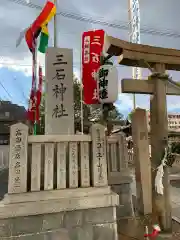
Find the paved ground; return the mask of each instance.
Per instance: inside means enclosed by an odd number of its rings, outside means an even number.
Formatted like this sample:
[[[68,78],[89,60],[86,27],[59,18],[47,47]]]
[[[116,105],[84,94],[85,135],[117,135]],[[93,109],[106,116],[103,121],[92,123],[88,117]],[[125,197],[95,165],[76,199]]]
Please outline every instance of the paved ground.
[[[180,221],[180,173],[178,173],[170,175],[171,183],[171,194],[172,208],[172,212],[173,216],[179,219],[179,223]],[[136,195],[136,189],[135,178],[133,174],[132,175],[134,179],[134,180],[131,187],[132,189],[133,196],[134,195]]]
[[[136,239],[141,240],[145,240],[144,235],[144,221],[142,220],[137,219],[135,220],[127,220],[123,222],[124,221],[119,221],[119,240],[134,240]],[[156,238],[152,238],[155,240],[180,240],[180,224],[174,221],[172,223],[173,230],[173,234],[171,235],[160,235]],[[149,225],[149,232],[151,232],[151,224],[146,223]],[[152,239],[147,239],[150,240]],[[143,221],[143,225],[142,223]]]
[[[146,216],[143,218],[137,218],[121,221],[119,221],[119,240],[133,240],[138,239],[142,240],[146,239],[143,236],[145,230],[144,227],[146,225],[148,226],[150,233],[151,231],[151,226],[152,228],[151,220],[151,216]],[[171,236],[165,235],[167,236],[159,236],[155,239],[163,240],[167,239],[168,240],[180,240],[180,173],[176,173],[176,174],[170,176],[171,182],[171,192],[172,210],[172,214],[174,219],[177,219],[172,221],[172,225],[173,233]],[[132,172],[132,175],[134,179],[134,180],[131,187],[132,188],[132,192],[135,197],[136,194],[136,189],[135,178],[133,174]]]
[[[172,236],[160,236],[155,239],[159,240],[164,239],[172,240],[170,239],[176,240],[180,240],[180,173],[176,173],[176,174],[170,176],[171,182],[171,193],[172,209],[172,213],[173,217],[178,221],[173,220],[172,222],[173,232]],[[152,225],[151,222],[151,217],[149,216],[145,216],[145,218],[141,218],[141,219],[137,218],[121,221],[119,221],[119,230],[120,228],[119,238],[120,240],[141,239],[146,239],[143,237],[144,231],[144,225],[148,225],[150,231]],[[132,171],[132,175],[134,179],[134,180],[131,187],[132,188],[132,192],[134,196],[136,195],[136,191],[135,178],[133,173]]]

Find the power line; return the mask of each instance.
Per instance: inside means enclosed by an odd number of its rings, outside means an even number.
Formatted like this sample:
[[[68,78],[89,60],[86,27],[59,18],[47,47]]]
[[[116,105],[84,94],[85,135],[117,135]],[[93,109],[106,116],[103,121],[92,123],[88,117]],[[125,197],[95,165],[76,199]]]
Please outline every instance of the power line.
[[[25,101],[25,103],[28,99],[25,95],[23,88],[21,84],[15,76],[13,79],[16,80],[17,83],[19,87],[19,91],[20,90]]]
[[[90,16],[84,16],[80,14],[65,12],[67,11],[61,11],[56,14],[64,17],[71,19],[85,22],[93,24],[98,24],[104,26],[106,26],[117,29],[127,30],[129,29],[128,24],[128,22],[124,22],[120,21],[113,22],[105,21],[104,19],[100,19],[98,20]],[[173,38],[180,38],[180,32],[176,32],[173,30],[169,29],[159,30],[161,29],[156,29],[152,27],[145,25],[144,24],[141,28],[141,33],[153,35],[170,37]],[[42,6],[32,3],[28,3],[23,0],[6,0],[20,5],[23,6],[38,10],[42,10]]]
[[[12,67],[14,66],[16,67],[29,68],[33,66],[30,64],[20,64],[8,63],[0,62],[0,65],[5,66],[6,68],[6,66],[14,68]],[[74,64],[73,62],[73,67],[80,67],[78,66],[82,63],[80,62],[75,62]],[[119,65],[113,65],[120,68],[125,67],[127,66]],[[44,64],[43,66],[42,64],[42,68],[45,68]]]
[[[0,80],[0,85],[4,90],[12,102],[12,96],[6,88],[2,83]],[[27,100],[27,99],[23,90],[20,83],[17,81],[18,86],[19,84],[19,89],[18,90],[20,91],[22,95],[26,102]],[[5,65],[4,64],[3,62],[0,62],[0,65],[4,65],[3,66],[19,66],[19,64],[11,64],[9,65],[10,64],[7,65],[5,62]],[[12,79],[17,80],[17,78],[15,77]]]
[[[67,18],[75,20],[89,23],[94,24],[98,24],[104,26],[110,27],[116,29],[128,30],[129,28],[128,23],[126,22],[122,22],[118,21],[114,22],[109,22],[102,19],[97,20],[90,16],[84,16],[79,14],[71,13],[65,11],[61,11],[56,14],[58,15]],[[163,30],[152,28],[144,25],[144,26],[141,27],[141,33],[153,35],[164,36],[174,38],[180,38],[180,32],[175,32],[172,30],[165,29]],[[28,3],[23,0],[5,0],[22,6],[23,6],[38,10],[41,10],[42,8],[41,6],[31,3],[32,2]],[[1,64],[5,66],[16,66],[25,67],[29,67],[32,65],[24,64],[18,64],[4,63],[0,63]],[[11,96],[5,87],[1,85],[1,82],[0,84],[9,96]],[[81,63],[79,62],[80,63],[75,63],[72,65],[77,66]],[[118,67],[121,67],[119,64]],[[71,33],[66,33],[69,34]]]
[[[32,67],[32,65],[30,64],[26,64],[16,63],[12,63],[0,62],[0,65],[9,66],[13,66],[26,67]],[[73,63],[74,67],[76,64],[78,66],[80,63],[81,65],[81,62],[77,62]],[[43,64],[42,67],[45,67]]]
[[[13,102],[13,97],[12,96],[7,89],[2,83],[0,80],[0,85],[6,93],[8,95],[9,99],[6,100],[10,101],[9,100],[12,102]],[[19,103],[25,105],[23,104],[27,102],[26,101],[22,102],[24,101],[19,101],[21,102]],[[0,102],[5,100],[6,99],[2,99],[0,96]]]
[[[5,91],[9,98],[12,103],[13,101],[13,97],[12,96],[7,89],[0,80],[0,85],[4,91]],[[0,97],[0,101],[3,101],[2,97],[1,99]],[[24,98],[25,96],[24,91],[23,93]],[[24,104],[23,103],[22,100],[20,103]],[[26,99],[27,99],[27,98],[26,97]]]
[[[10,100],[12,100],[12,96],[11,95],[8,91],[4,86],[0,80],[0,84],[1,86],[7,94],[9,96]]]
[[[12,96],[7,89],[2,83],[0,80],[0,85],[6,93],[10,99],[11,102],[13,102],[13,100]],[[4,101],[2,100],[4,99],[0,98],[0,102]],[[24,105],[22,101],[19,102]],[[24,103],[25,103],[25,102],[24,101]]]
[[[114,23],[116,22],[109,22],[101,20],[96,20],[92,18],[94,17],[88,17],[82,16],[78,14],[71,13],[59,12],[58,15],[72,19],[81,21],[93,24],[97,24],[110,27],[112,28],[125,30],[129,30],[128,23],[126,22],[119,22],[121,21]],[[179,38],[180,36],[180,32],[172,32],[172,30],[163,30],[163,31],[158,29],[152,28],[146,26],[142,26],[144,27],[141,27],[141,33],[153,35],[164,36],[168,37]]]
[[[74,35],[75,35],[78,39],[79,38],[82,36],[78,36],[74,34],[77,34],[77,32],[71,32],[73,31],[69,32],[61,31],[61,35]],[[10,48],[12,45],[1,45],[1,48]],[[13,44],[13,46],[14,48],[15,44]]]

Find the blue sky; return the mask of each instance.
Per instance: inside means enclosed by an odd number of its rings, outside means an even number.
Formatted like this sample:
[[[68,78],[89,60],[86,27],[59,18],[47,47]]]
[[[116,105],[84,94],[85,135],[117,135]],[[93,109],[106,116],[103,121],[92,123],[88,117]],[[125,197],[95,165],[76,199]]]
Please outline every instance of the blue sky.
[[[17,49],[15,46],[16,40],[20,32],[25,28],[30,25],[38,14],[39,10],[22,5],[27,1],[23,0],[17,1],[21,4],[13,3],[13,0],[1,0],[0,11],[0,22],[1,34],[0,45],[1,52],[0,63],[0,98],[10,100],[16,103],[27,107],[27,102],[31,85],[31,56],[24,41]],[[179,36],[175,36],[170,37],[157,35],[153,35],[141,33],[141,42],[145,44],[180,49],[180,32],[179,26],[180,18],[179,12],[180,4],[179,0],[170,0],[140,0],[141,22],[142,30],[155,29],[159,32],[172,32]],[[91,0],[87,1],[81,0],[58,0],[59,5],[57,12],[71,13],[85,16],[94,20],[100,20],[108,22],[128,24],[128,0],[115,0],[111,1],[103,0]],[[73,48],[74,60],[74,73],[80,78],[80,64],[81,36],[82,32],[92,29],[104,29],[109,35],[123,39],[128,41],[128,31],[116,28],[113,28],[85,21],[79,21],[58,15],[57,19],[58,27],[58,47]],[[119,94],[119,98],[117,102],[118,109],[125,115],[132,109],[132,94]],[[175,112],[180,112],[179,97],[172,96],[168,98],[168,111]],[[144,108],[149,108],[149,96],[139,95],[137,98],[137,106]],[[118,66],[119,74],[119,80],[127,77],[131,77],[131,67],[126,67]],[[175,81],[180,81],[180,72],[170,72]],[[46,0],[29,0],[31,3],[43,6]],[[49,44],[52,45],[53,39],[53,26],[51,22],[50,27],[50,39]],[[142,71],[143,77],[147,77],[149,73],[147,69]],[[7,91],[4,90],[1,84],[5,87]]]

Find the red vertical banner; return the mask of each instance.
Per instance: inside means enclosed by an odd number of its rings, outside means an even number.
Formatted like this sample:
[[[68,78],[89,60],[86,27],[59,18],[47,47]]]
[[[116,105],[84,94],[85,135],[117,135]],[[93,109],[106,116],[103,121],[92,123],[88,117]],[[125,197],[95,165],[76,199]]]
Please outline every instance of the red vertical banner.
[[[32,122],[34,125],[35,120],[35,116],[36,104],[36,77],[35,70],[36,72],[35,65],[36,60],[35,57],[36,59],[35,52],[35,46],[32,53],[32,85],[30,95],[28,110],[27,115],[28,120]]]
[[[104,30],[94,30],[96,31],[92,31],[84,32],[82,36],[82,78],[83,84],[84,98],[84,102],[87,104],[95,104],[99,103],[98,99],[97,88],[96,73],[100,66],[100,56],[102,52],[104,41]]]
[[[36,122],[38,122],[39,124],[40,118],[40,108],[42,93],[42,87],[43,79],[42,72],[42,68],[43,67],[39,66],[39,79],[38,88],[36,92]]]

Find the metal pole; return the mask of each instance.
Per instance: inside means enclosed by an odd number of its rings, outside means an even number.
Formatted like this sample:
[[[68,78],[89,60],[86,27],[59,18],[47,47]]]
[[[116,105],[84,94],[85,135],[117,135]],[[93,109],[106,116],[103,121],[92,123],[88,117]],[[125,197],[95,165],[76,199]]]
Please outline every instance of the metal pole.
[[[137,95],[133,94],[133,105],[134,111],[136,108],[136,96]]]
[[[129,24],[130,31],[129,32],[129,41],[131,42],[133,32],[132,34],[132,0],[128,0],[128,10]],[[136,97],[134,93],[133,96],[133,108],[135,111],[136,105],[135,101],[136,103]],[[134,78],[134,70],[132,67],[132,75]]]
[[[34,66],[34,78],[35,84],[35,88],[34,90],[36,94],[37,90],[37,40],[35,40],[35,41],[34,45],[35,43],[33,57],[34,58],[33,62]],[[36,116],[37,100],[37,96],[35,100],[36,101],[35,104],[35,115],[34,130],[34,135],[38,134],[37,133],[37,125]]]
[[[54,18],[54,47],[57,47],[57,17],[55,13]],[[54,4],[55,4],[57,10],[57,0],[54,0]]]
[[[81,133],[84,134],[84,125],[83,112],[83,96],[82,89],[83,87],[81,83]]]
[[[81,86],[80,90],[80,94],[81,108],[81,133],[84,134],[84,123],[83,108],[83,87],[82,72],[82,50],[80,53],[80,80],[81,84],[80,88]],[[82,44],[81,43],[81,47],[80,49],[82,48]]]
[[[130,31],[129,32],[129,40],[131,43],[132,36],[133,32],[132,34],[132,16],[133,18],[132,11],[132,0],[128,0],[128,10],[129,24]],[[133,107],[134,111],[136,107],[136,97],[134,93],[133,95]],[[132,75],[134,78],[134,70],[132,67]]]
[[[135,43],[140,43],[140,15],[139,4],[139,0],[128,0],[128,7],[129,23],[130,27],[129,25],[130,30],[129,35],[129,41]],[[139,68],[135,67],[133,67],[132,70],[132,74],[134,79],[140,79],[141,77],[141,71]],[[137,95],[133,94],[133,107],[135,110],[136,106],[136,96]],[[134,26],[135,24],[135,28]]]

